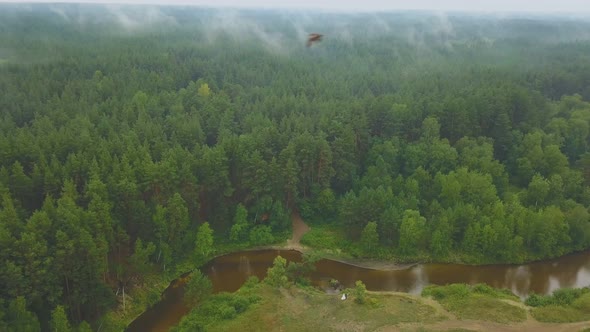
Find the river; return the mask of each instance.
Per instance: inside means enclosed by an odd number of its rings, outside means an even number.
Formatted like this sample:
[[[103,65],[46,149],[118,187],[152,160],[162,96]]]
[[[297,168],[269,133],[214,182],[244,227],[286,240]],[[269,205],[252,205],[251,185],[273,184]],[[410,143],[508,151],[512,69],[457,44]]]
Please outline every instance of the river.
[[[477,266],[454,264],[417,264],[406,269],[394,270],[378,270],[359,267],[336,261],[324,259],[317,262],[315,272],[310,276],[313,284],[326,287],[330,279],[337,279],[346,287],[351,287],[356,280],[362,280],[370,291],[396,291],[418,294],[428,284],[466,283],[470,284],[484,283],[497,288],[507,288],[520,297],[525,297],[532,292],[543,294],[548,294],[559,288],[572,287],[584,287],[590,285],[590,251],[565,256],[555,259],[520,265],[512,265],[504,264]],[[289,261],[301,261],[301,255],[298,251],[282,250],[259,250],[232,253],[215,258],[203,267],[202,271],[211,279],[214,292],[226,291],[231,292],[236,291],[250,275],[263,279],[274,258],[280,254]],[[171,283],[160,302],[145,312],[130,324],[127,331],[167,331],[178,322],[189,310],[183,303],[183,281],[179,279]]]

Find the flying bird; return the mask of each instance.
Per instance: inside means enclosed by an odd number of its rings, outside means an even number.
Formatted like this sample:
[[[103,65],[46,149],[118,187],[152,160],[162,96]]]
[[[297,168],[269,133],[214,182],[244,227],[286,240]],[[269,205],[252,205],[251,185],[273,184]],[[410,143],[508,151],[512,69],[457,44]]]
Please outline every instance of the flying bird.
[[[321,39],[323,35],[322,34],[314,33],[310,33],[307,42],[307,47],[311,47],[314,42],[318,42],[322,40]]]

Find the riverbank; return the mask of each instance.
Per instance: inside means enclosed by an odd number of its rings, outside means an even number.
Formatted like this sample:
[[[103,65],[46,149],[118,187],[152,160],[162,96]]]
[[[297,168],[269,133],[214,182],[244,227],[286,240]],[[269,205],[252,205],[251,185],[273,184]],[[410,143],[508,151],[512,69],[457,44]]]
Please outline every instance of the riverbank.
[[[386,271],[408,269],[420,263],[421,262],[400,263],[393,260],[362,258],[355,257],[341,248],[333,248],[338,245],[329,245],[328,247],[316,246],[309,246],[302,244],[302,239],[309,234],[312,229],[301,217],[297,212],[292,212],[291,216],[292,224],[292,236],[282,243],[268,246],[258,246],[254,247],[240,246],[224,247],[223,253],[220,253],[211,259],[237,251],[281,250],[292,250],[304,254],[313,255],[322,259],[328,259],[353,266],[362,268]],[[327,233],[328,237],[339,238],[336,243],[344,241],[341,236]],[[320,232],[326,231],[320,227],[317,227]],[[315,225],[313,230],[316,231]]]
[[[294,236],[274,245],[259,247],[249,247],[244,244],[227,244],[218,246],[217,255],[204,265],[204,273],[208,273],[216,289],[234,292],[248,276],[253,275],[263,278],[278,251],[294,251],[284,254],[297,262],[301,257],[300,253],[327,259],[319,262],[315,282],[323,283],[331,278],[335,278],[347,285],[354,284],[355,280],[364,280],[368,289],[384,291],[397,290],[419,293],[423,286],[429,284],[445,284],[451,282],[461,282],[466,283],[479,282],[511,289],[526,295],[531,290],[542,293],[545,282],[537,280],[535,285],[526,280],[516,280],[522,276],[545,275],[549,278],[555,273],[563,274],[564,266],[581,267],[586,265],[587,259],[578,257],[561,258],[562,264],[547,262],[546,266],[496,266],[480,267],[467,265],[437,264],[433,267],[422,265],[416,269],[409,269],[421,263],[401,263],[389,260],[362,259],[353,257],[342,249],[314,248],[303,244],[298,240],[306,235],[299,233],[299,239]],[[159,289],[158,297],[164,292],[165,286]],[[506,275],[513,276],[506,285]],[[525,289],[518,289],[523,285],[530,285]],[[190,270],[188,264],[183,271]],[[126,323],[131,323],[132,319]]]
[[[414,266],[421,264],[421,262],[411,263],[397,263],[393,261],[372,259],[355,258],[345,253],[341,252],[322,249],[315,249],[300,244],[298,245],[287,244],[280,245],[260,246],[247,248],[238,251],[245,252],[252,252],[264,250],[291,251],[295,251],[302,254],[314,255],[321,259],[326,259],[337,262],[360,268],[385,271],[392,271],[408,269]],[[233,252],[227,252],[222,254],[217,255],[212,259],[231,254]]]
[[[117,296],[117,307],[105,314],[97,323],[99,327],[100,331],[124,331],[128,325],[144,313],[148,309],[162,299],[162,295],[166,289],[176,282],[179,276],[171,274],[152,273],[148,275],[144,276],[144,280],[138,285],[129,290],[125,295],[124,300],[122,295]]]
[[[471,266],[514,265],[520,265],[533,264],[590,251],[590,248],[564,253],[555,257],[523,257],[516,261],[487,260],[480,255],[471,255],[458,251],[450,251],[443,257],[433,257],[430,252],[420,252],[410,256],[402,256],[395,248],[380,246],[368,253],[361,247],[360,243],[351,241],[346,235],[344,229],[333,224],[327,223],[310,224],[309,230],[302,237],[300,242],[301,250],[308,252],[312,251],[320,254],[324,257],[362,267],[374,269],[402,269],[425,263],[440,264],[455,264]]]
[[[423,264],[413,269],[399,269],[386,271],[361,268],[327,259],[318,261],[315,270],[309,274],[310,284],[322,287],[326,287],[331,279],[336,279],[345,287],[354,287],[356,280],[362,280],[368,290],[383,292],[397,292],[418,294],[429,285],[443,285],[451,283],[459,283],[468,284],[481,283],[512,291],[523,300],[532,292],[539,294],[548,294],[555,289],[547,287],[554,281],[562,287],[584,287],[590,281],[583,272],[590,261],[590,254],[579,254],[561,258],[556,261],[548,261],[541,264],[514,266],[510,265],[474,266],[451,264]],[[214,292],[235,292],[253,275],[262,280],[278,254],[290,261],[297,262],[303,258],[299,251],[285,249],[284,244],[263,250],[246,250],[218,256],[201,269],[210,278]],[[169,327],[178,323],[184,314],[189,312],[189,308],[183,307],[182,294],[178,287],[167,290],[164,299],[133,324],[133,331],[151,331],[153,327],[163,328],[157,331],[166,331]],[[580,278],[571,279],[574,274]],[[471,303],[465,307],[472,307]]]
[[[589,321],[563,324],[542,323],[536,320],[530,314],[530,308],[513,296],[503,295],[483,287],[486,292],[477,292],[472,289],[460,297],[460,306],[455,306],[447,299],[443,300],[433,297],[394,292],[367,292],[365,304],[359,304],[354,301],[354,295],[343,301],[338,294],[332,295],[309,288],[292,285],[279,289],[274,288],[264,283],[238,290],[233,296],[242,297],[254,294],[259,298],[243,312],[207,320],[196,310],[187,317],[187,321],[179,325],[175,332],[189,331],[189,322],[199,324],[208,331],[309,331],[313,330],[322,331],[482,331],[580,331],[590,326]],[[463,285],[456,285],[460,288],[468,287]],[[232,302],[228,296],[227,302]]]
[[[419,262],[411,263],[401,263],[390,260],[371,259],[361,258],[357,258],[339,248],[332,248],[343,242],[343,238],[338,234],[327,234],[332,239],[338,239],[334,244],[323,247],[316,247],[306,246],[301,243],[304,238],[309,235],[313,228],[307,225],[298,213],[294,212],[291,214],[292,222],[292,238],[288,240],[284,246],[273,247],[282,250],[293,250],[301,252],[303,254],[311,254],[321,258],[328,259],[357,267],[378,270],[396,270],[407,269],[420,263]]]

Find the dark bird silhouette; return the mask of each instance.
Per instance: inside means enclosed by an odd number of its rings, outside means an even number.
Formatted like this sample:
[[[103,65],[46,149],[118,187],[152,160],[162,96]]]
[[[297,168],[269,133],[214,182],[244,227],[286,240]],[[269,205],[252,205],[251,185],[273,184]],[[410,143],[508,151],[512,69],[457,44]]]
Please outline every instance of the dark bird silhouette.
[[[307,45],[307,47],[311,47],[314,42],[320,42],[323,36],[322,34],[315,33],[311,33],[308,38]]]

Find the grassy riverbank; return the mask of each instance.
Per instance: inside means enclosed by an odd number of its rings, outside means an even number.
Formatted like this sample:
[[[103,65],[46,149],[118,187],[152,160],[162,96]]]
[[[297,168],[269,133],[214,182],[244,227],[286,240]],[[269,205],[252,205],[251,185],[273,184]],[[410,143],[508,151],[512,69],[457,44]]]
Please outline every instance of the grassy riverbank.
[[[315,289],[294,286],[278,289],[262,283],[253,286],[254,293],[259,297],[258,301],[250,306],[245,312],[230,319],[222,318],[212,321],[204,321],[204,328],[208,331],[324,331],[353,329],[358,330],[374,330],[382,326],[393,325],[406,322],[436,322],[445,318],[437,314],[434,308],[404,294],[374,294],[374,300],[365,305],[358,305],[352,300],[343,301],[336,295],[328,295]],[[199,308],[187,316],[176,331],[188,331],[195,326],[188,322],[199,318]],[[241,290],[234,296],[240,296]],[[246,291],[252,293],[252,288]]]
[[[416,297],[402,293],[376,293],[371,295],[374,301],[370,307],[376,310],[360,315],[395,316],[400,320],[391,321],[391,318],[381,320],[366,322],[361,319],[361,326],[376,327],[394,325],[401,322],[420,325],[433,322],[413,317],[405,317],[399,313],[389,314],[375,309],[389,307],[385,310],[404,310],[391,297],[410,299],[418,304],[430,305],[440,309],[436,313],[445,312],[450,315],[437,317],[438,321],[457,320],[477,320],[489,316],[491,321],[500,324],[522,322],[527,319],[527,311],[518,306],[524,306],[519,299],[506,293],[488,291],[492,288],[481,286],[475,291],[464,285],[463,287],[447,288],[429,288],[435,300]],[[301,241],[294,236],[287,241],[288,233],[275,238],[275,242],[264,246],[253,246],[248,243],[228,243],[216,238],[216,249],[210,258],[232,252],[245,250],[270,249],[296,250],[319,257],[335,260],[358,266],[383,270],[407,268],[413,264],[396,258],[393,252],[380,252],[376,257],[366,258],[361,247],[348,241],[343,232],[328,225],[319,224],[307,229],[302,235]],[[145,278],[146,281],[131,290],[128,296],[125,311],[120,301],[117,309],[105,316],[104,321],[110,330],[121,330],[143,312],[160,299],[160,295],[172,280],[184,273],[193,269],[193,265],[186,263],[165,275],[155,274]],[[287,290],[294,302],[310,310],[311,317],[288,317],[293,312],[286,308],[286,317],[272,317],[271,322],[278,320],[310,321],[319,320],[315,315],[325,307],[333,307],[336,302],[335,312],[329,311],[325,314],[336,319],[347,320],[339,314],[351,311],[354,306],[345,310],[335,298],[314,290],[292,287]],[[261,285],[259,290],[261,294],[261,301],[254,304],[252,308],[265,307],[262,311],[293,304],[280,304],[281,298],[276,296],[283,293],[269,293],[268,287]],[[233,320],[214,321],[216,330],[218,322],[221,330],[228,323],[227,331],[240,324],[252,325],[251,320],[240,321],[241,315],[236,315],[236,325],[232,325]],[[338,329],[329,325],[318,325],[329,329]],[[429,261],[428,257],[421,257],[422,261]],[[297,227],[293,222],[294,235]],[[305,301],[301,303],[299,297],[303,297]],[[251,330],[257,330],[256,326],[251,326]],[[321,323],[316,322],[309,326],[314,326]],[[259,315],[255,311],[249,315]],[[352,303],[344,301],[341,305]],[[249,317],[252,321],[259,318]],[[411,307],[413,312],[419,309]],[[453,261],[461,261],[457,257]]]
[[[337,294],[330,295],[315,289],[293,285],[278,289],[264,283],[250,284],[234,294],[227,294],[208,300],[188,315],[173,331],[178,332],[188,331],[198,326],[208,331],[381,331],[580,331],[590,326],[590,322],[555,324],[539,322],[530,315],[530,308],[508,292],[494,289],[484,285],[471,286],[459,284],[447,286],[436,286],[427,288],[422,295],[391,292],[367,292],[365,304],[357,304],[353,295],[343,302]],[[229,314],[212,317],[208,312],[226,312]],[[229,303],[249,303],[240,307],[229,305]]]
[[[590,320],[590,288],[583,288],[579,289],[561,289],[556,291],[550,295],[532,295],[526,300],[526,304],[533,307],[531,313],[537,320],[545,322],[554,322],[558,323],[583,321]]]

